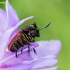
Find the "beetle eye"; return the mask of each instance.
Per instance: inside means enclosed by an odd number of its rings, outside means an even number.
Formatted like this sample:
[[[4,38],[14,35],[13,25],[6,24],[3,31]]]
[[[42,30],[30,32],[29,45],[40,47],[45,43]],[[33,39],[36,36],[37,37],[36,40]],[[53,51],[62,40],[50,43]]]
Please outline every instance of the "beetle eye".
[[[31,29],[35,30],[35,27],[33,26],[32,25]]]
[[[30,29],[34,29],[36,28],[32,25],[30,25]]]

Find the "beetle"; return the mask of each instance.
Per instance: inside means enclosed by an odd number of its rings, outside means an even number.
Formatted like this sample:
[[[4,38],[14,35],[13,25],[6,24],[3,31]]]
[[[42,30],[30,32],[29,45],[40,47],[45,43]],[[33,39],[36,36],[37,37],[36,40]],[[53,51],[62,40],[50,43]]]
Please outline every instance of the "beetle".
[[[25,27],[16,34],[9,43],[8,46],[8,50],[10,50],[12,52],[16,52],[16,57],[18,57],[17,54],[18,51],[21,47],[21,54],[25,45],[28,45],[28,54],[30,51],[30,46],[29,46],[31,42],[35,42],[35,37],[40,37],[40,32],[39,31],[43,29],[48,27],[50,24],[49,22],[45,27],[44,27],[40,29],[38,28],[35,22],[34,23],[30,25]],[[36,52],[35,48],[34,47],[33,50],[35,54]]]

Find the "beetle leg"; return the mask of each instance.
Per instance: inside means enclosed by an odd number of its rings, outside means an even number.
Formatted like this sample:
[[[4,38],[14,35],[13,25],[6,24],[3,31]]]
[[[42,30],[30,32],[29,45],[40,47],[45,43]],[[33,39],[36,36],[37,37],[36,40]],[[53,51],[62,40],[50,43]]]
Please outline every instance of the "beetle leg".
[[[35,42],[35,38],[34,37],[32,42]]]
[[[23,46],[21,49],[21,55],[23,51]]]
[[[33,48],[34,53],[37,54],[35,48]]]
[[[16,49],[15,44],[13,44],[16,54],[17,59],[18,58],[17,53],[17,47]]]
[[[17,50],[16,53],[16,57],[18,58],[17,54]]]
[[[30,46],[28,44],[28,53],[30,53]]]

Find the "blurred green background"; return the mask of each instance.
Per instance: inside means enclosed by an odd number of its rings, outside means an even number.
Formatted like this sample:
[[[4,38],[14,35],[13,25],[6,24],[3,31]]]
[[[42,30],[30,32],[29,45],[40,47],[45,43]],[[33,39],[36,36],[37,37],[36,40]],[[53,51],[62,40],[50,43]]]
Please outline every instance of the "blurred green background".
[[[51,21],[52,22],[50,26],[48,28],[41,31],[41,35],[40,38],[36,38],[36,40],[44,40],[59,39],[62,43],[62,48],[58,55],[57,56],[59,69],[57,70],[70,70],[70,64],[69,66],[70,62],[70,34],[69,30],[70,26],[70,0],[9,0],[9,1],[13,7],[16,11],[20,19],[20,20],[26,17],[30,16],[34,16],[34,18],[25,22],[26,23],[22,24],[23,25],[19,27],[19,29],[23,28],[23,27],[32,23],[35,21],[40,28],[47,24],[47,23]],[[4,4],[0,4],[0,7],[4,8],[5,5]],[[6,1],[4,0],[0,0],[0,1],[4,2],[2,1]]]

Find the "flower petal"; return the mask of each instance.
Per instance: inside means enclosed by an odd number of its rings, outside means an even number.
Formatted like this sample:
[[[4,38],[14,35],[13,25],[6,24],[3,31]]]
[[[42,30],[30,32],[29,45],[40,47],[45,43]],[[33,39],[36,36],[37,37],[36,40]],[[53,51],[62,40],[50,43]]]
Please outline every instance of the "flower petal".
[[[37,54],[36,56],[34,53],[31,53],[32,57],[36,59],[42,57],[49,55],[58,55],[56,54],[60,51],[61,47],[61,42],[58,40],[53,40],[49,41],[41,41],[37,42],[39,45],[40,46],[36,48]]]
[[[6,10],[8,23],[8,28],[10,28],[16,25],[19,20],[19,19],[16,12],[9,3],[8,0],[6,0]]]
[[[22,64],[23,61],[29,61],[33,60],[32,56],[31,56],[29,52],[28,54],[28,48],[27,48],[25,49],[24,49],[22,54],[21,55],[21,51],[17,53],[18,55],[18,59],[17,57],[16,59],[16,53],[12,52],[6,52],[4,55],[4,56],[0,62],[0,67],[5,67],[14,66],[20,64]],[[30,47],[30,49],[37,47],[36,42],[34,46],[34,42],[33,45],[31,42]],[[12,60],[12,61],[11,62],[11,60]]]
[[[39,69],[43,70],[58,70],[58,66],[54,67],[50,67],[46,68],[48,67],[42,68],[38,69],[41,70]]]
[[[28,17],[24,19],[23,19],[19,22],[17,23],[15,27],[17,28],[19,26],[26,21],[34,17],[35,16],[32,16]]]
[[[32,70],[31,67],[31,65],[29,64],[21,64],[16,66],[5,68],[0,68],[0,70],[16,70],[17,67],[17,70]],[[6,67],[5,65],[4,67]]]
[[[58,62],[56,59],[56,56],[52,55],[51,54],[49,58],[49,54],[48,56],[39,58],[37,59],[35,59],[31,61],[25,61],[21,63],[26,64],[31,64],[32,65],[32,69],[36,69],[47,68],[52,66]]]
[[[33,63],[33,65],[32,69],[39,69],[47,67],[45,68],[47,68],[52,66],[58,62],[56,59],[50,58],[39,58],[38,60]]]
[[[32,69],[39,69],[39,68],[50,67],[57,63],[56,56],[55,55],[50,55],[46,53],[47,55],[44,55],[44,56],[42,55],[42,56],[38,57],[38,52],[37,55],[35,54],[37,56],[37,58],[34,59],[34,56],[32,54],[29,55],[26,50],[24,50],[23,54],[21,54],[19,55],[19,58],[14,57],[15,56],[15,54],[13,56],[12,53],[8,53],[6,52],[6,56],[3,57],[4,59],[2,59],[2,61],[0,61],[0,67],[10,67],[10,66],[20,65],[23,64],[23,67],[24,67],[24,65],[30,65],[30,68],[32,68]],[[42,52],[40,48],[38,51],[40,51],[40,54]],[[44,42],[44,46],[46,42],[43,41]],[[41,45],[38,43],[38,44]],[[30,52],[33,53],[33,52]],[[41,48],[41,47],[39,46]],[[11,60],[13,60],[11,61]],[[37,48],[36,48],[37,49]],[[37,50],[36,51],[37,51]],[[48,51],[48,50],[47,50]],[[11,55],[11,56],[10,55]],[[31,56],[32,55],[32,56]],[[6,57],[7,57],[7,58]],[[6,59],[5,59],[6,58]],[[2,66],[1,66],[2,65]],[[26,68],[26,67],[25,67]],[[28,67],[29,68],[29,67]],[[22,69],[21,70],[22,70]],[[31,69],[30,70],[31,70]]]
[[[26,18],[22,20],[18,23],[17,24],[17,25],[10,29],[6,31],[2,37],[2,41],[0,43],[0,47],[1,45],[0,50],[0,52],[3,54],[0,54],[0,61],[2,59],[4,55],[6,50],[5,50],[8,45],[9,42],[14,34],[17,33],[16,30],[18,27],[20,25],[26,21],[27,20],[33,18],[33,16]]]
[[[0,9],[0,36],[4,34],[3,33],[7,30],[8,23],[7,22],[7,18],[6,14],[4,10]]]
[[[16,58],[15,53],[5,53],[5,55],[1,61],[0,62],[0,67],[4,66],[9,67],[10,67],[22,64],[23,61],[28,61],[32,60],[32,56],[31,58],[30,53],[29,55],[27,51],[23,52],[25,53],[19,54],[22,52],[18,52],[18,58]],[[11,62],[11,60],[12,60],[12,61]]]
[[[33,67],[29,64],[27,65],[23,64],[25,65],[19,65],[14,67],[4,68],[0,68],[0,70],[16,70],[17,67],[17,70],[33,70],[33,69],[30,68]],[[35,69],[34,70],[58,70],[58,67],[50,67],[52,68],[47,68]]]

